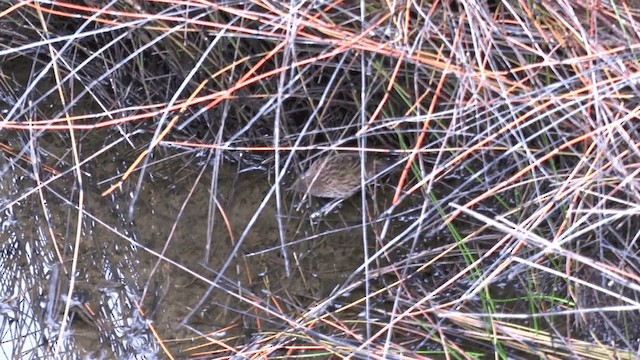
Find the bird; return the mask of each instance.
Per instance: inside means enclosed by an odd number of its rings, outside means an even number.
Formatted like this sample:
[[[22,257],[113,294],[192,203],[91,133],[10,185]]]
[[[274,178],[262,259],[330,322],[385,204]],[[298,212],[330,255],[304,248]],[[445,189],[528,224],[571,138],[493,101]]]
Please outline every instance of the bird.
[[[291,187],[293,191],[317,197],[337,199],[346,199],[358,191],[361,186],[361,163],[362,159],[358,153],[339,153],[323,157],[313,162],[306,171],[297,178]],[[367,156],[365,166],[365,181],[370,179],[389,168],[394,163],[389,159],[373,156]]]

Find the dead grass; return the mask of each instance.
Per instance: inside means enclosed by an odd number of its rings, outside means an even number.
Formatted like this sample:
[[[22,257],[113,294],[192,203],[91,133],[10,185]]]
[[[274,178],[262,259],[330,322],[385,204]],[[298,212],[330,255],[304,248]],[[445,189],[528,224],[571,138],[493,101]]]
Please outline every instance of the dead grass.
[[[253,223],[229,235],[235,242],[226,262],[208,274],[192,274],[210,290],[181,322],[183,330],[206,302],[209,292],[222,290],[250,309],[241,324],[220,324],[217,334],[180,341],[195,358],[273,357],[364,358],[515,358],[636,358],[639,284],[638,235],[639,172],[637,61],[640,33],[640,9],[629,0],[587,5],[577,2],[454,1],[419,3],[289,2],[125,1],[28,2],[0,5],[0,98],[3,134],[2,152],[9,163],[22,168],[37,184],[34,192],[3,194],[2,211],[44,191],[68,191],[69,202],[82,211],[84,199],[78,189],[93,185],[106,197],[127,193],[133,206],[144,184],[162,170],[163,159],[181,154],[186,168],[214,169],[210,211],[217,223],[228,224],[229,211],[218,202],[215,182],[222,163],[267,170],[272,186],[256,210],[256,217],[275,198],[279,250],[288,278],[303,272],[285,244],[329,236],[333,230],[320,227],[306,237],[286,231],[284,223],[296,213],[286,185],[292,173],[302,172],[302,160],[335,150],[395,155],[398,160],[391,180],[394,196],[363,211],[359,224],[363,253],[342,283],[323,298],[302,302],[283,288],[267,296],[226,278],[234,259],[239,259]],[[114,166],[110,178],[91,179],[91,166],[106,166],[104,158]],[[69,151],[58,152],[41,145],[54,140]],[[231,335],[228,329],[251,329],[247,336]],[[84,139],[97,136],[103,142],[90,147]],[[86,217],[75,217],[78,235]],[[156,257],[158,265],[171,263],[163,254]],[[166,356],[182,356],[170,347],[163,350]],[[68,254],[60,263],[76,264]],[[176,343],[158,335],[158,342]],[[72,178],[73,187],[60,185]]]

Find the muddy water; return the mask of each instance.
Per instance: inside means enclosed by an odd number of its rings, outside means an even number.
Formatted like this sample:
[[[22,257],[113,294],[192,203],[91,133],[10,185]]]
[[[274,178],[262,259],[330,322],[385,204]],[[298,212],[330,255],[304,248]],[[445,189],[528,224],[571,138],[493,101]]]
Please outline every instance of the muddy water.
[[[210,163],[193,161],[185,167],[186,155],[150,164],[140,187],[135,176],[112,195],[104,197],[100,195],[130,163],[132,151],[124,146],[83,165],[83,216],[77,237],[79,187],[74,173],[58,174],[41,166],[36,170],[26,161],[6,158],[0,159],[3,172],[0,199],[2,212],[1,257],[4,343],[2,351],[9,357],[33,358],[61,353],[64,358],[103,357],[107,358],[164,357],[158,338],[174,356],[183,357],[206,351],[190,348],[216,339],[231,345],[241,344],[260,330],[277,330],[339,287],[362,262],[364,245],[359,196],[346,201],[336,210],[319,218],[310,217],[324,202],[312,198],[299,206],[300,197],[284,190],[278,207],[270,171],[239,171],[237,165],[223,163],[215,177]],[[40,145],[52,153],[41,162],[63,171],[71,166],[54,160],[63,157],[67,146],[58,139],[45,137]],[[380,225],[366,226],[367,246],[375,247],[375,235]],[[369,200],[364,216],[376,213],[374,203]],[[15,150],[25,146],[16,138],[7,142]],[[72,276],[74,287],[72,295],[68,296]],[[384,196],[378,196],[378,206],[383,206]],[[64,317],[67,303],[70,308],[68,317]]]

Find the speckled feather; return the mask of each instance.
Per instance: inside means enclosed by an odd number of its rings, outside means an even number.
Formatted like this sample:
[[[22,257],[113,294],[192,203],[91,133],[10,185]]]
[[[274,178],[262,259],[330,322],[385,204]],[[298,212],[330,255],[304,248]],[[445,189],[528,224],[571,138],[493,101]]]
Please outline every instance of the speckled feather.
[[[348,198],[360,189],[361,180],[360,165],[361,159],[359,154],[334,154],[319,159],[312,163],[306,172],[299,176],[297,180],[292,185],[291,189],[300,193],[306,193],[313,196],[327,198]],[[391,161],[372,156],[368,156],[365,166],[366,179],[370,179],[387,167],[391,165]]]

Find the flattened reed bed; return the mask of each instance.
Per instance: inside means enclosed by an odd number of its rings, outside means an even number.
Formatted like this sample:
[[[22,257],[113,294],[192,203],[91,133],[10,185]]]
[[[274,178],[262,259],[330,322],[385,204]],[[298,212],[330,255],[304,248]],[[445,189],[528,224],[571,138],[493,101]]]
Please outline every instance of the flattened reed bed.
[[[12,220],[4,234],[3,266],[21,276],[27,287],[8,280],[0,282],[13,295],[5,304],[44,329],[59,328],[63,314],[53,311],[47,321],[28,315],[52,280],[50,272],[17,272],[20,264],[42,269],[78,264],[84,281],[95,285],[108,277],[113,263],[126,273],[138,263],[139,276],[127,275],[102,289],[98,298],[118,294],[128,310],[98,302],[101,316],[88,322],[104,330],[103,351],[119,354],[117,328],[132,316],[144,321],[160,315],[161,322],[136,321],[145,334],[157,326],[156,342],[169,346],[149,351],[223,358],[239,354],[345,356],[378,358],[451,356],[470,357],[492,353],[502,358],[552,355],[581,358],[634,357],[638,336],[632,325],[638,318],[636,188],[638,128],[635,82],[638,11],[631,2],[600,3],[598,8],[555,2],[525,4],[452,2],[398,4],[312,3],[291,4],[122,1],[59,2],[0,4],[0,95],[3,163],[2,210]],[[287,190],[293,179],[306,170],[305,160],[335,152],[355,154],[363,150],[373,157],[392,154],[399,159],[393,174],[372,192],[356,193],[328,214],[313,218],[324,200],[306,199]],[[54,331],[36,343],[60,345],[77,353],[76,343]],[[172,305],[175,279],[193,303]],[[19,350],[30,341],[16,329],[10,342]],[[200,348],[190,348],[193,336],[216,333],[217,338],[199,337]],[[76,223],[88,240],[75,242]],[[133,251],[118,259],[115,253],[134,244]],[[132,315],[137,299],[146,315]],[[47,257],[28,257],[29,249],[37,249]],[[86,206],[83,220],[71,216]],[[25,310],[11,302],[16,298],[28,305]],[[55,290],[46,303],[65,291]],[[86,191],[86,205],[77,190]],[[101,271],[88,271],[97,262]]]

